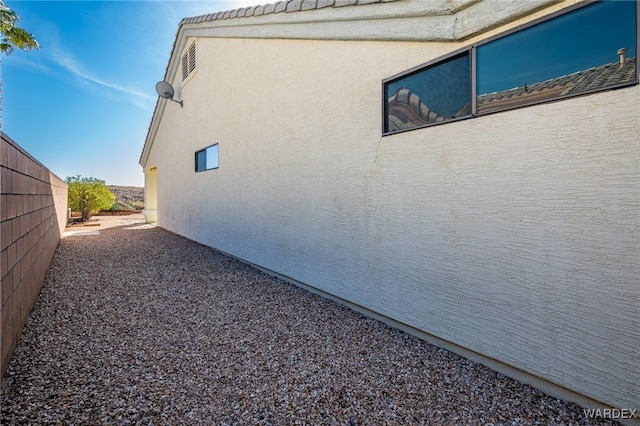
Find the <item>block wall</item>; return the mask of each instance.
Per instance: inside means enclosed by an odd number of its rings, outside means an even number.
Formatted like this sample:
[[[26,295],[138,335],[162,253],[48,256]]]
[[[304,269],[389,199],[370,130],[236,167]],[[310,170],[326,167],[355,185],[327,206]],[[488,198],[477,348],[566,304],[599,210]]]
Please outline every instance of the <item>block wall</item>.
[[[67,195],[67,184],[51,172],[6,135],[1,133],[0,216],[0,231],[1,321],[0,325],[1,355],[1,373],[4,375],[28,315],[39,293],[47,271],[66,225]]]

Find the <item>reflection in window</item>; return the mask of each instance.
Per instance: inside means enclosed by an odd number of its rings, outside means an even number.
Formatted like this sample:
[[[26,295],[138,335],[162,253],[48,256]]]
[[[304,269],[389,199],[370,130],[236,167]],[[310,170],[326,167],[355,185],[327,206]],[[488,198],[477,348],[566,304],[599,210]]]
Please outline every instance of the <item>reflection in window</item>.
[[[455,53],[383,81],[384,107],[383,133],[388,134],[453,120],[458,118],[480,115],[502,110],[632,85],[638,83],[637,58],[637,6],[637,1],[598,1],[519,29],[486,42],[472,45],[459,54]],[[470,56],[475,54],[472,70]]]
[[[477,47],[477,114],[485,113],[589,92],[605,88],[634,82],[636,78],[636,2],[629,1],[598,2],[495,40]]]
[[[468,51],[461,55],[422,69],[418,71],[391,81],[385,84],[386,113],[385,118],[385,133],[406,130],[469,115],[471,111],[470,107],[471,101],[470,64]]]
[[[195,153],[195,172],[218,168],[219,166],[218,157],[219,159],[219,145],[215,144]]]

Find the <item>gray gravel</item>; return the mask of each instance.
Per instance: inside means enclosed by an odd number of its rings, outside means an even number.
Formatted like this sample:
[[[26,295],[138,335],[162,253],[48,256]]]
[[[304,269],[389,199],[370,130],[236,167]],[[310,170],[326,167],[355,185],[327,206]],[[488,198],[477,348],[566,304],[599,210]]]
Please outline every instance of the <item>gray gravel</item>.
[[[561,425],[611,424],[584,419],[581,407],[550,397],[542,392],[336,304],[267,275],[218,252],[155,227],[129,223],[124,219],[113,219],[119,227],[102,227],[100,236],[75,236],[62,239],[42,290],[2,383],[2,424],[36,424],[279,425],[309,424],[314,425],[455,425],[460,424]]]

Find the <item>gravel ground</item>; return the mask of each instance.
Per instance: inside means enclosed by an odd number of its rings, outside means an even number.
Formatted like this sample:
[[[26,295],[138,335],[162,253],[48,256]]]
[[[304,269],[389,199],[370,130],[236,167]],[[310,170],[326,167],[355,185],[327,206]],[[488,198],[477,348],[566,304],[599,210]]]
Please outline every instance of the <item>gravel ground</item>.
[[[315,295],[274,278],[201,245],[130,218],[112,218],[100,228],[100,235],[77,235],[62,239],[38,300],[2,383],[2,424],[32,424],[281,425],[307,424],[312,425],[456,425],[460,424],[563,425],[609,424],[584,419],[581,407],[550,397],[542,392]]]

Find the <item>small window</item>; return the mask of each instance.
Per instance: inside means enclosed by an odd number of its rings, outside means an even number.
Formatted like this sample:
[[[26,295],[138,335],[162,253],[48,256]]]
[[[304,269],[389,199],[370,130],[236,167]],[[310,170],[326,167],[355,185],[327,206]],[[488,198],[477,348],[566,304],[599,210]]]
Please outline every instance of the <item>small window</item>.
[[[195,153],[195,171],[198,172],[213,169],[217,169],[219,166],[219,144],[215,144]]]
[[[471,115],[471,86],[469,53],[465,52],[461,54],[402,76],[389,81],[385,85],[386,112],[385,117],[385,133],[407,130]]]
[[[181,58],[182,74],[182,79],[183,81],[195,70],[196,66],[196,46],[194,41],[188,49]]]

